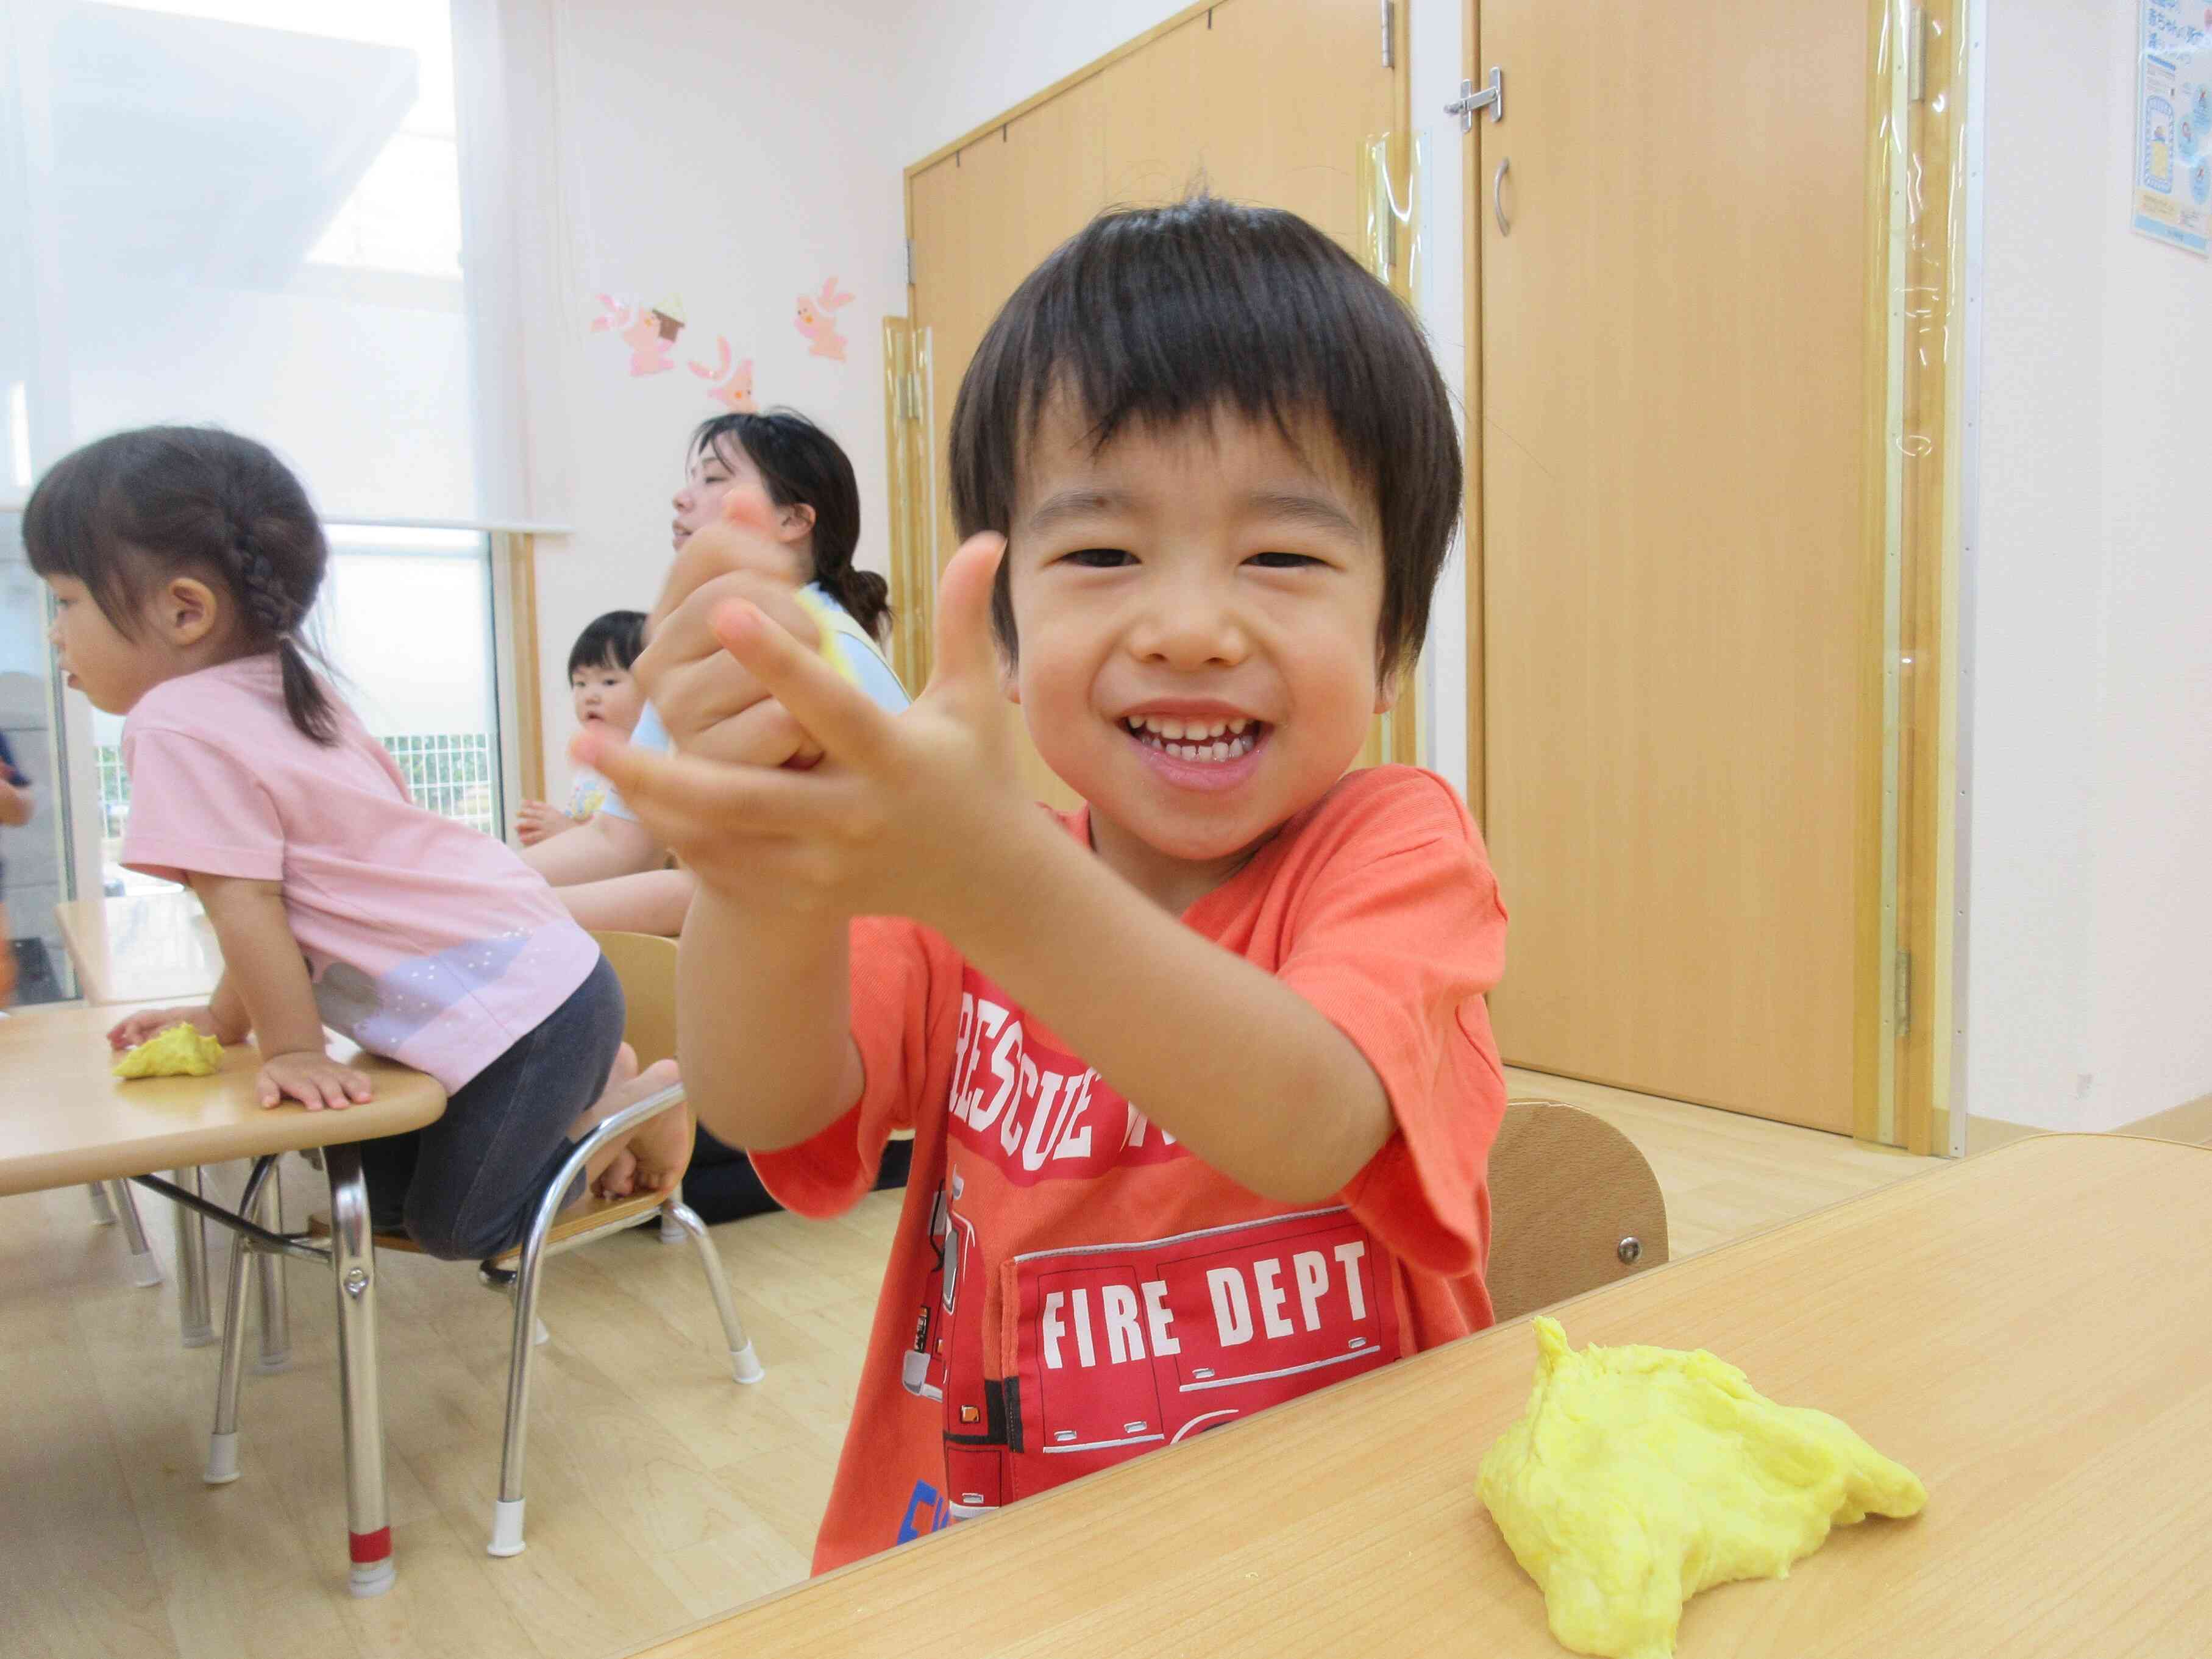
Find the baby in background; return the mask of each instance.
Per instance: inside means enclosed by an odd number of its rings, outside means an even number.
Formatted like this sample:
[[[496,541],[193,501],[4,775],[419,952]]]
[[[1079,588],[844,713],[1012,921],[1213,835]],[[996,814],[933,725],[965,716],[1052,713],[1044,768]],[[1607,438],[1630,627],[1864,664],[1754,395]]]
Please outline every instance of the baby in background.
[[[568,664],[575,717],[580,730],[605,732],[627,739],[636,726],[643,708],[643,696],[632,675],[632,665],[644,647],[645,614],[622,609],[605,613],[590,623],[574,642]],[[589,768],[578,769],[565,812],[544,801],[525,801],[518,813],[517,833],[523,846],[531,847],[588,822],[604,805],[609,789],[605,780]]]

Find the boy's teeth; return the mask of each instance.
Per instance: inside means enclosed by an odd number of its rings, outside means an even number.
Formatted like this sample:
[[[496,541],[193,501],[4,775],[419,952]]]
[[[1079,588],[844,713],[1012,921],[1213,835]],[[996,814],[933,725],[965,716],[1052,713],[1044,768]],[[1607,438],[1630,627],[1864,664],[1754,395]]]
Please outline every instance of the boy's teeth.
[[[1190,762],[1217,763],[1238,758],[1252,750],[1259,738],[1258,723],[1246,719],[1230,722],[1179,721],[1158,717],[1141,716],[1129,718],[1124,724],[1134,737],[1176,758]]]

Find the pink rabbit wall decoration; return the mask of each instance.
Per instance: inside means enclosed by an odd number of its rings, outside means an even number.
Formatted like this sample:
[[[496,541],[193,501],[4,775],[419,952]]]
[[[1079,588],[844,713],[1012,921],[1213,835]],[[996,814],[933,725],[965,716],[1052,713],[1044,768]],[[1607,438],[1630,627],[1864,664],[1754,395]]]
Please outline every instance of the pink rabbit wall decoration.
[[[839,289],[836,276],[826,280],[817,294],[803,295],[798,301],[795,325],[800,335],[810,341],[810,355],[843,362],[848,340],[838,330],[835,313],[852,301],[854,295]]]

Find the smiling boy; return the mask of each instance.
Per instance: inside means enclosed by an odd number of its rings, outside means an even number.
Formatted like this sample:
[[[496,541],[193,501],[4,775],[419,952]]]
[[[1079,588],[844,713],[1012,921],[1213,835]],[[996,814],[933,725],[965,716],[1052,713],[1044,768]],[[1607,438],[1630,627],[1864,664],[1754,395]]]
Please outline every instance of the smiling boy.
[[[1486,1162],[1506,1096],[1482,998],[1502,970],[1504,918],[1477,832],[1448,783],[1413,767],[1346,771],[1419,649],[1462,488],[1449,399],[1412,317],[1339,247],[1292,215],[1203,199],[1103,216],[1031,274],[991,326],[963,381],[949,447],[955,514],[968,541],[942,576],[936,674],[914,708],[894,719],[842,684],[738,576],[703,586],[669,619],[638,671],[693,688],[674,758],[580,744],[701,879],[683,942],[681,1049],[694,1107],[792,1210],[827,1217],[860,1198],[893,1132],[915,1133],[911,1182],[815,1565],[828,1568],[1487,1325]],[[1026,801],[997,707],[1011,696],[1042,757],[1085,804],[1057,816]]]

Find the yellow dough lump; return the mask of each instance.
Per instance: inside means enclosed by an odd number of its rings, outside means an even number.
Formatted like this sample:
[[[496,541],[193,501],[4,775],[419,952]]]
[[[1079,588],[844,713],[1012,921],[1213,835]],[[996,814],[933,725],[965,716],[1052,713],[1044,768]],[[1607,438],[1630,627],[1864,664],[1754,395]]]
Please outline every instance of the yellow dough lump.
[[[204,1035],[191,1024],[180,1021],[125,1052],[112,1064],[112,1073],[119,1079],[129,1079],[176,1076],[208,1076],[219,1069],[223,1052],[222,1043],[213,1036]]]
[[[1906,1517],[1923,1508],[1927,1492],[1911,1472],[1878,1454],[1839,1419],[1816,1410],[1775,1405],[1753,1389],[1741,1371],[1702,1350],[1688,1352],[1642,1346],[1571,1351],[1558,1322],[1542,1316],[1533,1322],[1540,1353],[1528,1409],[1486,1453],[1480,1474],[1480,1493],[1518,1561],[1545,1592],[1551,1633],[1569,1650],[1607,1659],[1667,1659],[1687,1598],[1711,1586],[1744,1578],[1786,1577],[1790,1565],[1820,1548],[1833,1524],[1855,1524],[1869,1513]]]

